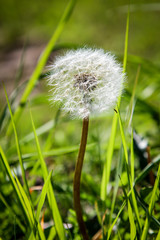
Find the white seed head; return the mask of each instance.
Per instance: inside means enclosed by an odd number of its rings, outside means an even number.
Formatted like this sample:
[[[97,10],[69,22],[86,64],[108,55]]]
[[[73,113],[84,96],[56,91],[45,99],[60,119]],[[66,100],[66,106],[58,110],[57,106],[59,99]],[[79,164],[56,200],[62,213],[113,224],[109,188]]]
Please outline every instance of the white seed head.
[[[70,112],[73,117],[78,118],[85,118],[91,115],[95,115],[106,111],[115,105],[117,101],[118,97],[121,93],[123,88],[124,77],[121,66],[116,61],[114,56],[109,53],[104,52],[104,50],[100,49],[83,48],[76,50],[69,51],[63,56],[57,57],[53,65],[50,66],[51,73],[48,79],[48,85],[51,86],[51,96],[50,100],[53,102],[58,101],[62,103],[62,107],[66,112]]]

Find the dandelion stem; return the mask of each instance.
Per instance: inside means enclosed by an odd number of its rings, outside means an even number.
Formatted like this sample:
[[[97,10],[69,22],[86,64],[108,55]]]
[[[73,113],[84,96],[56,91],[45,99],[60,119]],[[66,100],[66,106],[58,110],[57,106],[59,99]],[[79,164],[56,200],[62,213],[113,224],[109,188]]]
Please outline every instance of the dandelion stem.
[[[75,169],[74,180],[74,190],[73,188],[74,194],[74,207],[76,212],[77,220],[79,225],[80,231],[82,235],[84,240],[89,240],[89,238],[85,224],[83,220],[82,214],[82,210],[80,202],[80,182],[82,169],[85,152],[87,140],[88,133],[89,119],[88,117],[83,119],[83,126],[82,130],[81,141],[78,156]]]

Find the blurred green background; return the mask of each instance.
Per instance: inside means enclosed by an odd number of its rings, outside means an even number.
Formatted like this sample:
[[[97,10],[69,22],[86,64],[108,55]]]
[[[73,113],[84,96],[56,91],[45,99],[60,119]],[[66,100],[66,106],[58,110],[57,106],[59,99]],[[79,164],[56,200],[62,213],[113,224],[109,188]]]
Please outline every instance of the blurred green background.
[[[123,53],[124,43],[124,35],[125,31],[126,15],[128,7],[128,1],[122,0],[78,0],[73,14],[58,42],[66,42],[101,47],[113,52]],[[10,47],[14,48],[20,45],[23,45],[25,40],[28,39],[30,43],[39,44],[46,43],[52,34],[59,20],[68,1],[69,0],[45,0],[47,1],[37,0],[30,1],[24,0],[1,0],[0,19],[0,32],[1,36],[0,41],[0,45],[2,50]],[[136,0],[131,2],[131,6],[129,42],[129,54],[133,54],[141,56],[159,63],[159,58],[160,54],[159,50],[160,28],[160,4],[158,0]]]

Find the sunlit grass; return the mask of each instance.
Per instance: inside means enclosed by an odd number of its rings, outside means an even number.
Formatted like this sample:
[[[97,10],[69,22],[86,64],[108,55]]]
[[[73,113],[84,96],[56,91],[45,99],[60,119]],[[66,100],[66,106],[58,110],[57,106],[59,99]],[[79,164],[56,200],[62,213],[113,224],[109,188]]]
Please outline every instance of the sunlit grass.
[[[127,76],[126,88],[116,109],[107,115],[103,115],[91,119],[82,177],[81,192],[82,205],[84,210],[84,217],[89,234],[91,238],[96,235],[105,239],[154,239],[159,240],[160,232],[160,209],[158,200],[159,196],[160,160],[159,150],[160,146],[158,134],[159,130],[159,110],[157,106],[159,99],[159,67],[153,63],[139,56],[128,55],[129,20],[130,16],[128,12],[126,32],[124,56],[118,56],[123,62],[124,71]],[[73,44],[54,45],[64,27],[76,2],[71,0],[63,16],[52,39],[47,46],[30,80],[16,87],[12,96],[8,97],[6,89],[1,88],[1,92],[4,92],[6,97],[5,104],[0,116],[0,127],[1,131],[0,140],[0,222],[0,238],[7,240],[14,239],[41,239],[45,240],[58,239],[81,239],[73,206],[73,178],[75,162],[79,146],[80,130],[81,122],[77,120],[72,120],[68,115],[64,115],[57,106],[50,108],[47,98],[48,93],[44,92],[31,97],[28,105],[27,101],[32,90],[36,87],[34,83],[45,82],[45,74],[42,74],[42,70],[53,48],[58,49],[77,46]],[[24,92],[20,101],[21,105],[16,105],[20,91]],[[24,111],[18,122],[19,109],[23,106]]]

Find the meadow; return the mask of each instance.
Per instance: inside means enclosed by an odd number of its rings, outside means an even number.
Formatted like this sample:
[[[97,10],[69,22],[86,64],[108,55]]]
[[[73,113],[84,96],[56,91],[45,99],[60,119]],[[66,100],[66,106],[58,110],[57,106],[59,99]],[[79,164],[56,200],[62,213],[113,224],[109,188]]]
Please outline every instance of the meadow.
[[[80,144],[82,124],[82,119],[72,119],[69,113],[65,113],[57,102],[50,103],[49,98],[50,89],[47,85],[47,81],[50,71],[47,66],[55,61],[55,56],[60,55],[70,49],[78,49],[82,47],[101,48],[116,55],[116,59],[120,62],[126,77],[123,92],[116,105],[107,112],[90,118],[88,136],[81,178],[81,192],[80,197],[83,215],[89,238],[93,240],[100,239],[160,240],[160,197],[159,193],[160,179],[160,54],[159,42],[160,34],[160,1],[131,1],[129,5],[127,1],[84,0],[56,1],[33,1],[32,5],[25,0],[12,2],[8,0],[2,1],[1,16],[0,64],[4,65],[9,53],[21,48],[21,55],[18,61],[16,72],[12,72],[12,66],[6,61],[7,71],[0,76],[0,239],[7,240],[40,239],[44,240],[59,239],[84,239],[80,233],[73,202],[73,183],[75,166]],[[34,62],[29,72],[25,71],[27,50],[31,47],[41,46],[42,50],[38,53],[40,57]],[[7,72],[13,73],[7,78]]]

